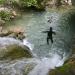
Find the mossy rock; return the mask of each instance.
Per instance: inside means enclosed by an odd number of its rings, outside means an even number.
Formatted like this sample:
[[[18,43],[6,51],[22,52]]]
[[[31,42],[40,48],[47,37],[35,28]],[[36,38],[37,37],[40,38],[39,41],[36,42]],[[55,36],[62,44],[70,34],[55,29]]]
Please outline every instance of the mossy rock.
[[[49,75],[75,75],[75,60],[73,61],[69,60],[68,62],[61,67],[55,68],[57,69],[51,70],[49,71]]]
[[[23,57],[28,58],[32,58],[33,57],[32,53],[31,53],[29,48],[25,46],[22,46],[24,47],[14,44],[16,45],[10,45],[8,46],[4,49],[0,49],[0,60],[10,59],[11,60],[23,58]]]

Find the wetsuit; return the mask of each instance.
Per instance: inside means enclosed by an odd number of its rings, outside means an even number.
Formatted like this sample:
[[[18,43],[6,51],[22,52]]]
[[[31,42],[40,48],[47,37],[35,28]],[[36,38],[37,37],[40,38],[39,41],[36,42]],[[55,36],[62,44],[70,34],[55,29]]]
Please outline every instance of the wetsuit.
[[[52,34],[56,34],[53,30],[52,32],[52,28],[51,26],[49,31],[43,31],[43,33],[47,33],[47,44],[49,44],[49,38],[51,41],[51,43],[53,43],[53,39]]]

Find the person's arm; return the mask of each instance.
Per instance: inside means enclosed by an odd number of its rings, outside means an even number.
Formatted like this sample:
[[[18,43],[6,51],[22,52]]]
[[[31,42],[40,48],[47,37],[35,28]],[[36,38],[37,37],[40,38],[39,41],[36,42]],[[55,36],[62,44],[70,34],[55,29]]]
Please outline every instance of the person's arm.
[[[48,31],[42,31],[42,33],[48,33]]]

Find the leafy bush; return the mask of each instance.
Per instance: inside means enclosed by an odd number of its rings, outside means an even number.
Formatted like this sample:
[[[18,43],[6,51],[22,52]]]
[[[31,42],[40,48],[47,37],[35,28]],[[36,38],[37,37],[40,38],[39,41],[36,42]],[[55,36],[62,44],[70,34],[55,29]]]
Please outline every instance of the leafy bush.
[[[7,12],[3,11],[1,11],[0,14],[1,19],[7,21],[9,21],[11,16],[11,14]]]
[[[21,6],[25,7],[36,6],[37,6],[37,0],[19,0],[19,1],[21,5]]]
[[[44,9],[44,6],[41,4],[43,0],[19,0],[19,3],[20,7],[24,7],[22,8],[29,7],[34,7],[38,9]]]
[[[4,4],[5,2],[5,0],[0,0],[0,4]]]

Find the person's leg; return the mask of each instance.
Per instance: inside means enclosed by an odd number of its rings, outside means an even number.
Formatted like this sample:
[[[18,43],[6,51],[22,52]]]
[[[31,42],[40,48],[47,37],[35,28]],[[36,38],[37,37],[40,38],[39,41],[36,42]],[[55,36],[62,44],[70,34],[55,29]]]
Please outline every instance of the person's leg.
[[[53,38],[51,36],[50,41],[51,39],[51,43],[53,43]]]
[[[49,46],[49,38],[47,36],[47,43]]]

